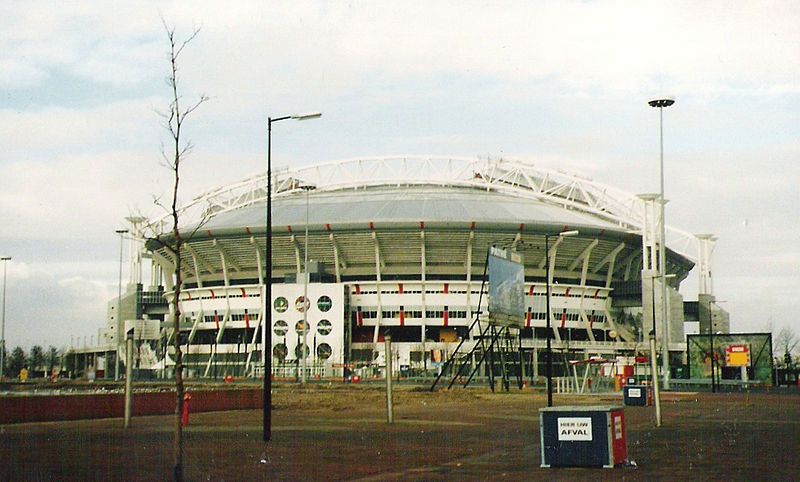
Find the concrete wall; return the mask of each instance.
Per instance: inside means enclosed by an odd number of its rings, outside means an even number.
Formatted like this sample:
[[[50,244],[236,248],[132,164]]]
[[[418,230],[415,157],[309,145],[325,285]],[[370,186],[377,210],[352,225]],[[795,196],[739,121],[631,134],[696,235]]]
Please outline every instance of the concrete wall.
[[[8,396],[0,397],[0,424],[119,417],[124,417],[124,393],[108,394],[43,395],[39,396]],[[189,402],[190,413],[244,409],[255,409],[263,407],[263,391],[259,389],[228,389],[224,390],[189,390],[191,398]],[[132,401],[132,416],[158,415],[174,413],[176,403],[175,392],[149,392],[145,393],[134,393]]]

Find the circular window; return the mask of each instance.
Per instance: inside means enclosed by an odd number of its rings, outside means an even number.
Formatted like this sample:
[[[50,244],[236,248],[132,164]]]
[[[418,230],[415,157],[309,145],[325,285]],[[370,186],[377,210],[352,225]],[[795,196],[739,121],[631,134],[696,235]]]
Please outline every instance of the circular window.
[[[307,345],[297,345],[295,348],[295,357],[298,359],[304,358],[308,356],[309,354],[309,349]],[[304,351],[305,357],[303,354]]]
[[[332,330],[332,326],[331,322],[325,319],[319,321],[317,325],[317,330],[320,335],[328,335]]]
[[[281,313],[285,312],[288,308],[288,301],[283,297],[277,297],[274,302],[274,307],[275,311]]]
[[[296,300],[295,304],[296,310],[302,313],[303,312],[309,308],[310,302],[303,296],[299,296]]]
[[[274,330],[275,335],[280,336],[285,336],[289,329],[288,325],[285,321],[279,320],[274,323]]]
[[[332,306],[332,302],[331,298],[325,295],[323,295],[317,300],[317,304],[318,308],[321,312],[326,312],[330,310]]]
[[[274,346],[272,351],[273,357],[282,361],[286,358],[287,352],[288,351],[286,345],[282,343],[281,343]]]
[[[318,358],[323,359],[328,359],[332,354],[332,349],[330,345],[326,343],[322,343],[317,346],[316,350],[316,354]]]
[[[303,320],[299,320],[296,324],[295,329],[296,333],[301,335],[304,334],[306,326],[305,325]]]

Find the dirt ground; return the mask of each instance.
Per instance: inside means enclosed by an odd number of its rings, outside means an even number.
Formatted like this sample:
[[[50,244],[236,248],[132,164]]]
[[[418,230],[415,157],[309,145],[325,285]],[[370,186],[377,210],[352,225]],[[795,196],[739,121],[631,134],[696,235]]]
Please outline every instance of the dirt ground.
[[[625,407],[628,457],[637,465],[612,469],[588,468],[540,468],[539,409],[547,404],[544,393],[530,390],[493,393],[484,388],[456,389],[431,393],[425,388],[397,386],[394,397],[394,425],[386,424],[386,399],[381,385],[325,385],[305,389],[292,385],[277,385],[273,391],[272,441],[265,446],[262,440],[262,411],[256,410],[191,414],[185,433],[184,473],[186,480],[672,480],[800,480],[800,397],[796,391],[784,393],[690,394],[665,393],[662,405],[663,427],[655,428],[653,407]],[[169,480],[172,476],[173,419],[169,416],[134,417],[131,428],[124,431],[122,419],[112,419],[9,425],[0,426],[0,479],[7,480]],[[622,405],[619,394],[580,396],[555,395],[554,405]]]

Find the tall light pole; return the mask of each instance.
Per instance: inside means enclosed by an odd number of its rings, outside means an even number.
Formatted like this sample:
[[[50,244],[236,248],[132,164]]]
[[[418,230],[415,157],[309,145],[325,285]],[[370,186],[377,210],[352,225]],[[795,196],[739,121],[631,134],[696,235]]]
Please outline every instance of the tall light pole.
[[[316,113],[292,115],[273,118],[268,117],[268,141],[266,174],[267,178],[266,189],[266,224],[265,271],[264,276],[265,286],[262,331],[262,355],[264,359],[263,418],[263,441],[268,442],[271,437],[271,398],[272,322],[271,304],[272,292],[272,249],[271,245],[272,239],[272,224],[271,195],[272,191],[271,152],[271,132],[273,123],[289,119],[300,120],[319,118],[322,113]]]
[[[3,263],[3,284],[2,307],[2,333],[0,333],[0,379],[2,379],[4,372],[5,354],[6,350],[5,339],[5,318],[6,296],[6,274],[7,262],[11,260],[11,256],[4,256],[0,258]]]
[[[659,109],[660,127],[660,228],[659,255],[659,274],[661,281],[662,328],[662,347],[663,383],[664,389],[669,389],[669,349],[668,345],[669,331],[668,323],[666,277],[665,271],[666,259],[665,249],[666,237],[665,209],[664,184],[663,114],[663,108],[671,106],[676,102],[673,96],[661,96],[649,100],[648,105]]]
[[[121,312],[122,310],[122,303],[121,294],[123,259],[123,238],[124,234],[128,233],[128,229],[118,229],[114,231],[119,235],[120,241],[120,255],[119,270],[118,289],[117,310],[116,314],[117,318],[117,327],[115,337],[117,347],[115,355],[115,381],[119,381],[119,374],[120,362],[119,358],[120,354],[120,345],[121,335],[123,331]]]
[[[310,307],[310,302],[308,298],[309,270],[308,272],[308,233],[309,211],[309,192],[315,187],[311,186],[302,186],[302,189],[305,190],[306,212],[304,240],[304,292],[303,297],[304,298],[302,344],[300,349],[301,363],[301,384],[305,385],[307,381],[307,377],[306,373],[307,367],[307,355],[306,351],[308,330],[308,310]]]
[[[552,407],[552,368],[551,331],[550,292],[550,268],[549,245],[549,239],[552,237],[559,237],[574,236],[580,233],[576,230],[557,233],[545,234],[545,262],[546,270],[545,274],[546,282],[546,350],[547,357],[546,362],[547,394],[548,407]]]

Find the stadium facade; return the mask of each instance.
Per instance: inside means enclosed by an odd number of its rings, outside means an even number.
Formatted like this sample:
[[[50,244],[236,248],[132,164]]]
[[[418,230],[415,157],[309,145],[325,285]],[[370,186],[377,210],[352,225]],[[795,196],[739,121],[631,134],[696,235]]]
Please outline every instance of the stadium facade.
[[[273,172],[272,273],[265,273],[265,174],[202,194],[180,209],[186,243],[182,251],[181,334],[190,376],[261,376],[265,353],[271,353],[274,376],[294,377],[304,365],[311,377],[342,377],[345,367],[366,374],[383,365],[383,337],[390,334],[397,351],[394,365],[411,374],[434,374],[462,340],[462,352],[479,343],[479,328],[471,327],[476,316],[487,311],[486,258],[490,246],[511,248],[524,257],[524,318],[518,339],[532,375],[543,373],[547,318],[551,320],[553,347],[563,359],[580,360],[594,356],[631,357],[645,352],[652,325],[661,344],[665,335],[673,366],[685,363],[685,321],[700,321],[700,332],[727,331],[727,314],[715,304],[710,264],[715,238],[667,227],[666,255],[668,330],[662,329],[658,264],[658,195],[633,195],[580,176],[516,161],[442,157],[402,156],[337,161]],[[163,244],[171,241],[168,218],[149,220],[132,218],[131,280],[120,303],[110,302],[108,325],[104,333],[106,351],[121,353],[122,334],[133,327],[141,366],[169,369],[172,331],[166,302],[173,294],[175,260]],[[677,289],[693,270],[697,270],[698,300],[685,303]],[[272,347],[265,351],[261,329],[265,320],[265,306],[271,310]],[[265,305],[263,296],[266,276],[272,279],[272,299]],[[143,288],[141,270],[150,265],[150,286]],[[548,281],[551,289],[549,315],[545,295]],[[545,234],[549,236],[549,264],[545,258]],[[566,230],[578,230],[577,236],[557,237]]]

